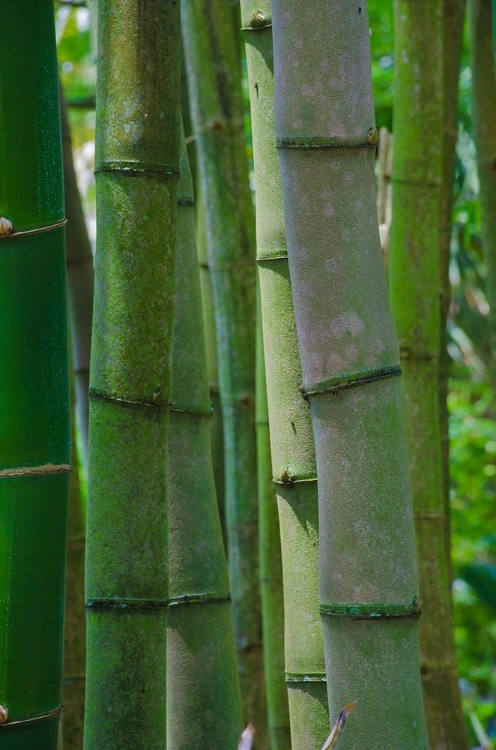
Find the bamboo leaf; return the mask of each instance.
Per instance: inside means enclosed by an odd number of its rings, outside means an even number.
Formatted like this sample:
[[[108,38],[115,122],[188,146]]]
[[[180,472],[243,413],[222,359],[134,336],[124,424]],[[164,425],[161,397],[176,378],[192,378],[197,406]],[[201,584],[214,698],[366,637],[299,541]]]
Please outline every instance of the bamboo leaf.
[[[356,702],[349,702],[342,710],[339,715],[338,719],[333,728],[328,738],[324,744],[322,750],[331,750],[336,747],[340,735],[345,725],[347,719],[354,709],[356,705]]]

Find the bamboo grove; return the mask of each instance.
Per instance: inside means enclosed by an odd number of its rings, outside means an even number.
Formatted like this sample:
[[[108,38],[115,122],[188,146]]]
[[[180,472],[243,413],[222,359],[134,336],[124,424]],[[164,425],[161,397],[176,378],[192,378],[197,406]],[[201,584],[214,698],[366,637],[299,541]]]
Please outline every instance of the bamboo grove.
[[[459,157],[459,72],[462,59],[469,58],[482,248],[477,258],[485,281],[488,393],[496,386],[496,169],[496,5],[488,0],[391,0],[391,59],[394,63],[392,134],[376,123],[372,70],[378,74],[370,19],[380,0],[87,0],[0,0],[0,538],[0,750],[329,750],[339,744],[339,750],[470,750],[474,731],[482,748],[493,745],[460,689],[452,596],[454,573],[451,540],[452,485],[448,410],[458,299],[451,289],[463,157]],[[79,35],[85,18],[96,70],[96,97],[82,103],[69,96],[64,76],[73,63],[57,63],[69,21]],[[88,232],[88,195],[82,200],[76,109],[95,109],[96,244]],[[496,412],[491,394],[485,415],[493,424]]]

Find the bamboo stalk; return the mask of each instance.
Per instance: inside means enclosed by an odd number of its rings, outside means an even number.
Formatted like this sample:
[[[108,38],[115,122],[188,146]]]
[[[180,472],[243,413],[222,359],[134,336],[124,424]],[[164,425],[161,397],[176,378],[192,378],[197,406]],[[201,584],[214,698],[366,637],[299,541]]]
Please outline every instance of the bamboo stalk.
[[[84,454],[84,464],[87,469],[88,462],[89,375],[94,286],[93,258],[74,167],[71,137],[65,99],[61,85],[59,86],[61,109],[62,137],[66,214],[68,219],[67,232],[67,277],[71,318],[73,367],[75,379],[78,422]]]
[[[425,709],[431,745],[437,748],[464,750],[468,745],[459,692],[450,593],[450,565],[446,551],[449,547],[439,401],[441,346],[443,322],[439,301],[445,275],[441,250],[443,213],[445,161],[445,110],[455,105],[445,100],[443,28],[445,1],[421,0],[414,9],[407,0],[396,0],[395,90],[395,150],[393,164],[393,221],[390,246],[390,290],[401,354],[416,532],[421,598],[424,603],[424,613],[420,623],[420,658]]]
[[[261,311],[259,305],[257,319],[256,418],[257,428],[257,462],[259,497],[259,541],[260,581],[264,651],[264,668],[270,750],[289,750],[291,746],[288,700],[285,678],[284,645],[284,606],[280,534],[276,492],[272,477],[269,422]]]
[[[166,645],[168,586],[166,471],[168,405],[170,400],[176,210],[180,135],[180,45],[179,4],[174,0],[124,0],[117,5],[109,0],[100,0],[98,7],[98,53],[96,170],[98,227],[95,284],[95,302],[90,381],[90,468],[86,581],[88,648],[84,750],[113,750],[160,749],[166,746]]]
[[[300,391],[301,372],[287,255],[287,250],[278,159],[275,146],[273,58],[269,3],[257,4],[246,0],[242,6],[250,85],[255,165],[257,221],[257,247],[266,365],[273,476],[275,480],[281,536],[285,619],[285,677],[288,691],[292,750],[321,747],[329,732],[322,624],[320,620],[317,572],[318,538],[318,507],[314,443],[309,408]]]
[[[378,230],[375,197],[374,162],[378,133],[374,123],[367,3],[327,3],[311,0],[305,6],[305,23],[300,23],[301,10],[296,0],[272,0],[275,68],[275,119],[281,169],[291,278],[305,393],[310,406],[316,448],[319,495],[319,574],[330,715],[337,715],[346,701],[357,700],[360,708],[339,740],[343,750],[356,747],[427,749],[427,739],[423,715],[417,637],[419,606],[407,454],[403,420],[398,347],[390,312]]]
[[[263,663],[257,544],[257,501],[255,411],[255,247],[253,208],[248,178],[240,79],[239,54],[228,0],[185,0],[182,9],[182,24],[193,124],[197,142],[202,194],[208,202],[206,217],[209,264],[215,307],[220,393],[224,423],[226,515],[229,569],[233,596],[234,625],[245,717],[257,727],[257,743],[261,749],[266,746],[265,736],[266,712],[264,704]]]
[[[480,188],[479,195],[481,207],[483,247],[487,270],[486,291],[489,304],[489,327],[491,346],[491,377],[494,385],[496,381],[496,201],[496,171],[495,167],[496,151],[496,95],[494,61],[492,47],[492,15],[490,3],[483,0],[469,0],[470,31],[473,86],[472,90],[474,133],[477,155],[477,164]]]
[[[181,177],[178,188],[177,251],[181,262],[176,273],[172,400],[169,431],[168,467],[169,489],[169,529],[170,603],[167,646],[168,714],[167,750],[193,750],[210,747],[220,750],[232,750],[236,745],[242,725],[242,711],[233,633],[228,573],[217,504],[211,457],[210,434],[210,409],[195,233],[195,216],[192,180],[184,143],[181,165]]]
[[[62,666],[67,504],[70,465],[70,413],[66,305],[62,160],[53,2],[46,0],[3,3],[0,33],[0,61],[3,79],[0,94],[0,358],[0,746],[12,750],[56,750],[59,723]]]

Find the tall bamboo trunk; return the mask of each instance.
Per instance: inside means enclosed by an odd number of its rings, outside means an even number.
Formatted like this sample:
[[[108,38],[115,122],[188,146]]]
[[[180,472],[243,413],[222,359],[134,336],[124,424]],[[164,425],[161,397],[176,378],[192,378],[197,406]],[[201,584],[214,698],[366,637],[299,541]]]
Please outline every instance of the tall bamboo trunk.
[[[479,192],[482,220],[482,237],[487,270],[486,291],[489,304],[489,326],[492,356],[491,367],[492,386],[496,386],[496,166],[496,94],[494,62],[492,44],[492,13],[490,4],[485,0],[469,0],[469,9],[472,67],[474,132],[477,155],[477,163],[480,187]]]
[[[62,738],[61,747],[65,750],[81,750],[83,745],[83,730],[84,714],[86,635],[84,591],[85,526],[75,434],[75,422],[76,410],[74,400],[74,384],[71,388],[72,414],[72,460],[73,472],[70,477],[69,490],[67,551],[66,597],[64,643],[63,684],[62,698],[64,707],[62,718]]]
[[[309,0],[305,9],[305,23],[301,23],[301,10],[296,0],[273,0],[275,75],[275,117],[282,178],[290,268],[303,377],[303,390],[310,405],[316,449],[319,486],[319,572],[330,714],[336,717],[345,703],[358,699],[358,707],[340,740],[340,750],[352,748],[426,750],[427,742],[422,706],[417,635],[419,604],[407,453],[403,417],[398,346],[389,309],[375,205],[374,160],[378,134],[374,124],[367,3],[325,3]]]
[[[84,746],[86,750],[162,750],[166,745],[166,649],[168,574],[166,490],[166,465],[168,414],[171,385],[171,361],[177,179],[179,171],[180,61],[179,4],[174,0],[124,0],[118,4],[103,0],[98,3],[98,55],[96,172],[98,224],[90,396],[90,468],[86,581],[88,648]]]
[[[67,506],[70,452],[70,413],[66,305],[62,160],[53,3],[49,0],[21,0],[15,3],[3,3],[0,33],[0,59],[3,81],[0,93],[0,352],[0,717],[0,747],[12,750],[56,750],[61,690]]]
[[[72,341],[72,357],[76,388],[76,402],[79,427],[84,456],[84,464],[87,469],[88,457],[89,375],[94,286],[93,257],[75,172],[73,158],[71,136],[65,99],[62,88],[60,86],[65,199],[68,223],[67,228],[67,276],[71,319]]]
[[[168,693],[168,750],[194,750],[210,747],[220,750],[234,750],[242,727],[242,711],[233,634],[228,572],[216,498],[210,446],[210,408],[196,245],[193,188],[186,149],[184,144],[178,193],[177,252],[181,261],[176,273],[174,338],[173,347],[173,379],[168,451],[170,604],[167,649]]]
[[[257,455],[259,505],[259,540],[260,582],[264,652],[264,668],[269,740],[271,750],[291,750],[288,698],[285,681],[284,658],[284,605],[280,532],[275,488],[272,477],[269,422],[261,313],[260,305],[257,306],[257,352],[256,393]]]
[[[229,0],[185,0],[182,9],[183,34],[194,129],[197,140],[202,195],[208,203],[206,217],[209,264],[215,308],[220,391],[224,424],[226,511],[229,569],[232,587],[235,633],[245,717],[257,726],[257,744],[263,749],[266,719],[263,698],[263,663],[257,545],[257,494],[255,416],[255,247],[253,208],[248,179],[240,79],[239,51],[235,41]]]
[[[459,692],[450,595],[450,570],[446,537],[448,530],[445,498],[439,398],[442,316],[439,302],[443,288],[441,278],[441,237],[445,123],[443,108],[454,105],[445,101],[443,33],[444,0],[422,0],[413,7],[407,0],[395,0],[395,75],[393,183],[393,216],[390,246],[390,290],[404,374],[403,378],[420,581],[420,595],[424,610],[420,625],[421,672],[427,721],[431,747],[448,750],[467,748],[467,739]]]
[[[275,143],[272,31],[269,2],[255,4],[250,0],[244,0],[242,9],[250,85],[257,205],[257,247],[266,367],[273,478],[276,486],[281,538],[284,590],[285,640],[285,675],[288,691],[292,750],[319,748],[327,737],[329,726],[325,677],[323,634],[320,620],[317,571],[318,539],[318,510],[315,453],[309,408],[300,391],[301,373],[288,263],[279,165]]]
[[[446,543],[450,579],[452,578],[451,563],[450,487],[450,472],[449,417],[447,400],[449,383],[449,357],[447,347],[447,321],[451,299],[451,288],[449,276],[449,268],[451,252],[452,217],[454,194],[455,160],[455,150],[458,137],[458,97],[459,77],[462,49],[463,25],[465,10],[465,0],[444,0],[443,13],[444,128],[443,157],[443,173],[441,187],[440,263],[441,277],[440,288],[441,310],[441,332],[439,374],[440,420],[444,479]]]

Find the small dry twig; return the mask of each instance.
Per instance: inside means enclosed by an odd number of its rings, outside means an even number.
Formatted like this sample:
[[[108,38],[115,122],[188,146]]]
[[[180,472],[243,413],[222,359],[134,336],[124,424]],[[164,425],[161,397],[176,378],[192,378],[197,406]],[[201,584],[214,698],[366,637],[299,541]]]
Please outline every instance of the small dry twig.
[[[323,747],[322,750],[333,750],[338,742],[339,737],[348,717],[352,712],[356,706],[356,702],[350,702],[341,711],[337,721]]]
[[[253,746],[253,742],[255,734],[255,727],[250,723],[246,728],[241,735],[240,741],[238,745],[238,750],[251,750]]]

